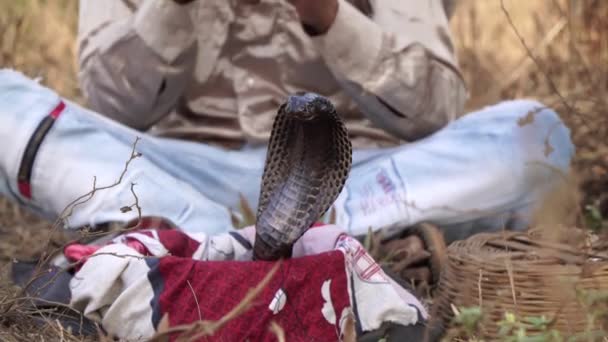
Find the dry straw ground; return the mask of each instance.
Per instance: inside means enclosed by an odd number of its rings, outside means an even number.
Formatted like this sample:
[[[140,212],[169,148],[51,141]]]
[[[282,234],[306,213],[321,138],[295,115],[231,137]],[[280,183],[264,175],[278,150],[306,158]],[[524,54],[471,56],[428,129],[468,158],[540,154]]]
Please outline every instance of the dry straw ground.
[[[496,102],[501,99],[528,97],[536,98],[557,109],[572,131],[577,150],[575,162],[576,176],[562,189],[549,200],[545,209],[538,214],[538,221],[553,224],[560,223],[595,229],[605,228],[608,215],[608,61],[608,2],[601,0],[504,0],[504,4],[499,0],[461,0],[452,22],[453,32],[461,65],[471,93],[468,109],[473,109]],[[77,0],[0,0],[0,66],[16,68],[34,77],[42,77],[44,83],[69,98],[82,102],[76,78],[77,66],[76,62]],[[15,290],[9,286],[6,280],[11,258],[39,256],[47,241],[50,224],[31,215],[0,199],[0,304],[0,315],[4,313],[6,301]],[[9,341],[74,339],[54,324],[49,324],[43,329],[33,329],[27,318],[27,314],[13,310],[10,315],[0,317],[0,340]],[[60,245],[61,237],[52,236],[51,247]]]

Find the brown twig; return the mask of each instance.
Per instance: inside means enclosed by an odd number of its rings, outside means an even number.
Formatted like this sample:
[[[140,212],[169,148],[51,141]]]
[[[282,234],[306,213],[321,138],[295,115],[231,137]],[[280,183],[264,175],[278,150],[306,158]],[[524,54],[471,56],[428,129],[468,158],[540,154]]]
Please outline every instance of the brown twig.
[[[51,241],[52,234],[57,231],[60,227],[65,225],[65,220],[71,216],[76,206],[81,205],[92,199],[97,192],[109,189],[119,185],[122,181],[128,170],[130,163],[135,159],[141,156],[141,153],[135,151],[140,138],[136,137],[135,141],[134,141],[129,159],[125,163],[124,167],[118,179],[112,184],[105,186],[97,187],[96,181],[96,177],[93,178],[93,186],[91,191],[77,198],[68,204],[52,225],[47,242],[46,242],[45,246],[49,246]],[[48,263],[51,257],[59,250],[64,247],[63,246],[49,253],[45,250],[39,260],[39,267],[44,264]],[[138,198],[131,187],[133,195],[135,196],[136,204],[138,204]],[[134,227],[128,227],[132,229]]]
[[[97,187],[96,181],[96,177],[94,177],[92,190],[69,203],[55,221],[52,226],[47,240],[45,246],[50,246],[53,233],[63,226],[66,219],[72,215],[75,207],[83,204],[90,200],[97,192],[115,187],[121,183],[128,170],[129,166],[133,160],[141,156],[141,153],[135,151],[140,138],[136,137],[135,141],[134,141],[129,159],[125,163],[124,167],[118,179],[112,184],[105,186]],[[42,266],[48,264],[50,259],[58,249],[50,253],[45,250],[40,258],[39,257],[38,263],[29,280],[14,297],[17,298],[25,296],[27,290],[35,280],[43,275]],[[133,189],[133,183],[131,189],[135,199],[135,204],[138,209],[138,213],[142,211],[139,207],[138,198]],[[14,303],[9,305],[3,310],[3,314],[6,314],[14,308]]]
[[[197,308],[199,319],[201,322],[202,320],[202,315],[201,310],[197,296],[189,280],[186,280],[186,282],[190,289],[192,294]]]
[[[566,109],[572,113],[576,114],[580,117],[582,122],[587,128],[591,129],[584,116],[579,112],[572,107],[563,96],[554,82],[538,59],[536,57],[515,25],[510,14],[506,8],[504,2],[504,0],[500,0],[501,9],[505,16],[511,28],[526,51],[528,55],[544,76],[553,92],[557,95],[562,103]]]
[[[506,258],[505,261],[505,267],[507,271],[508,276],[510,285],[512,298],[516,313],[519,313],[517,307],[517,299],[515,287],[515,283],[513,273],[513,267],[511,263],[510,258]]]
[[[134,198],[134,203],[130,205],[126,206],[125,206],[120,209],[122,213],[125,213],[131,211],[134,207],[137,211],[138,215],[138,219],[136,224],[128,228],[132,229],[139,226],[139,222],[141,222],[142,214],[142,210],[140,206],[139,205],[139,199],[135,191],[134,192],[134,188],[137,184],[132,182],[130,188],[130,190]]]
[[[109,185],[98,187],[96,185],[96,180],[94,177],[94,185],[92,190],[70,202],[59,216],[58,219],[60,222],[66,219],[72,215],[74,210],[77,206],[81,205],[89,201],[97,192],[109,189],[121,184],[124,177],[125,176],[132,161],[141,156],[142,154],[136,151],[136,147],[139,141],[140,141],[140,137],[137,137],[132,146],[131,154],[129,158],[125,163],[124,167],[118,179],[113,183]]]
[[[534,59],[524,58],[524,59],[516,68],[516,69],[510,72],[508,77],[502,82],[500,82],[499,86],[494,90],[489,93],[493,96],[501,93],[505,89],[510,86],[529,70],[530,66],[534,63]],[[565,18],[561,18],[546,35],[540,43],[535,48],[536,51],[539,51],[547,47],[562,31],[566,27],[567,21]]]
[[[481,308],[483,308],[483,300],[482,289],[483,271],[482,269],[479,269],[478,288],[479,306]]]
[[[285,332],[283,328],[277,323],[274,321],[272,321],[270,325],[269,330],[273,333],[274,333],[277,338],[277,342],[284,342],[286,341]]]

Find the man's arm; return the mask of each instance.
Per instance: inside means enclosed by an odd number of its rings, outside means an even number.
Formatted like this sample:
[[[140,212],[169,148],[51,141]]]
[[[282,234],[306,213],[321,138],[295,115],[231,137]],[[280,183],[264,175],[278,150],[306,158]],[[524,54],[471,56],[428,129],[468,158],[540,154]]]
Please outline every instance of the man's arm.
[[[456,59],[448,29],[448,20],[441,0],[420,1],[416,0],[391,0],[371,1],[372,12],[368,17],[346,0],[288,0],[295,6],[306,29],[311,35],[325,61],[345,90],[358,104],[368,118],[377,125],[398,137],[407,140],[415,140],[433,133],[461,114],[467,94],[464,83],[456,66]]]
[[[80,0],[79,44],[80,84],[91,108],[131,127],[141,130],[147,129],[163,117],[174,107],[177,100],[184,90],[193,72],[196,55],[193,27],[189,14],[190,5],[167,0],[147,0],[143,1],[121,0]],[[141,4],[138,8],[135,3]]]

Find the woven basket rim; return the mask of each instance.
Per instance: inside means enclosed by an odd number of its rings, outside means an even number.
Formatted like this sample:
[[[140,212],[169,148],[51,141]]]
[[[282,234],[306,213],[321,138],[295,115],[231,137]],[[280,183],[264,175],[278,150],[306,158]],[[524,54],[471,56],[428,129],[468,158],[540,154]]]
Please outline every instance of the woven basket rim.
[[[522,317],[527,317],[543,315],[555,318],[555,328],[566,335],[584,331],[586,315],[579,298],[581,291],[608,291],[608,249],[598,249],[591,245],[580,248],[546,239],[533,230],[527,232],[508,232],[480,233],[468,239],[452,243],[448,248],[448,261],[442,275],[436,294],[431,316],[438,320],[442,326],[448,327],[453,313],[452,305],[459,307],[481,306],[486,315],[483,319],[484,330],[483,337],[494,340],[498,337],[497,321],[503,317],[505,312],[512,312]]]

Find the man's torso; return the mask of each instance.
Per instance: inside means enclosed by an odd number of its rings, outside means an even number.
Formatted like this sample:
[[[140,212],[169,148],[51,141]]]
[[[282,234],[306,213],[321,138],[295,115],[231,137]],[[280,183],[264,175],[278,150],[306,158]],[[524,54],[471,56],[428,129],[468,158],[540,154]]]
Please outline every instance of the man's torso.
[[[318,93],[330,98],[345,121],[354,139],[367,146],[371,144],[382,146],[395,144],[397,140],[373,125],[362,115],[353,101],[345,94],[302,27],[294,8],[279,0],[273,0],[251,5],[243,1],[237,6],[228,6],[212,9],[218,12],[217,16],[226,16],[225,27],[217,24],[198,28],[215,30],[213,44],[215,48],[206,46],[210,41],[199,42],[197,70],[186,93],[179,101],[175,111],[152,130],[157,134],[191,140],[215,141],[223,145],[238,145],[244,143],[263,143],[268,139],[274,117],[279,107],[289,94],[299,91],[309,91]],[[207,60],[215,60],[212,66]],[[212,13],[205,10],[202,15]],[[218,55],[205,56],[210,53]]]

